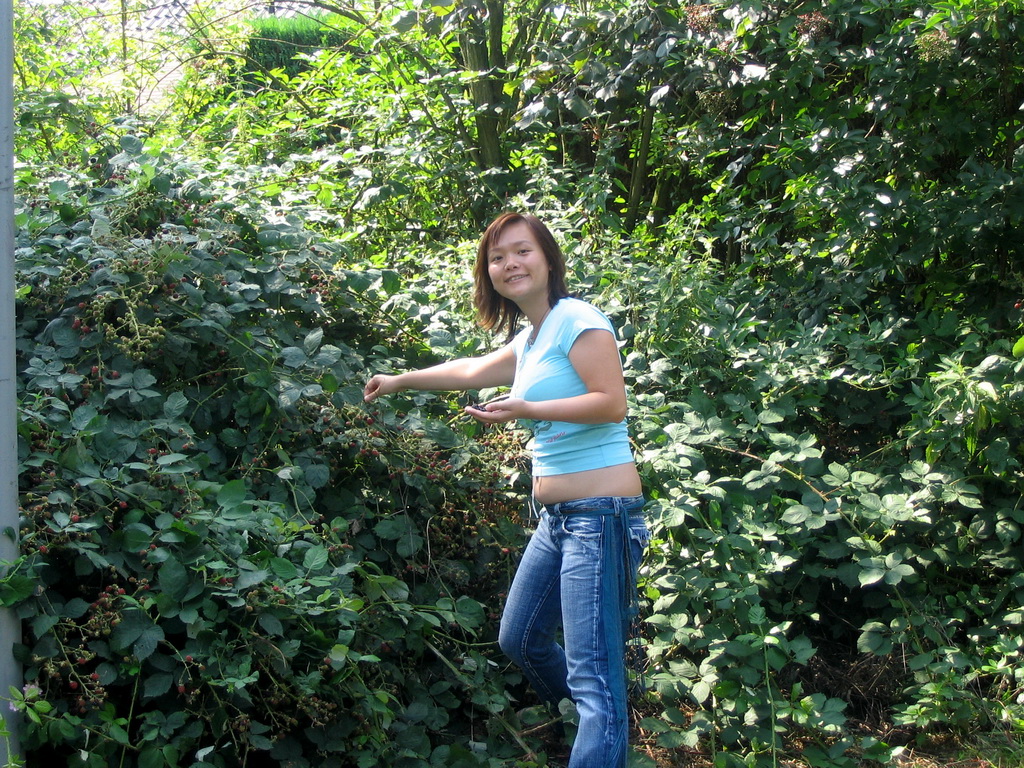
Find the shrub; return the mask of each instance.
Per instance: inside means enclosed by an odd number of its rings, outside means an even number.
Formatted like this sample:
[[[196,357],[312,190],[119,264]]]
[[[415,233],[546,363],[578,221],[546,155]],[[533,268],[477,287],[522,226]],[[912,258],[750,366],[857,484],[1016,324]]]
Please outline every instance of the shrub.
[[[245,50],[245,55],[250,64],[263,71],[282,70],[287,76],[293,76],[304,69],[303,58],[325,48],[342,48],[349,39],[349,35],[331,23],[336,19],[321,14],[313,16],[299,15],[288,17],[269,16],[256,18],[252,22],[252,31]]]
[[[342,250],[291,222],[250,219],[238,204],[219,202],[178,167],[127,136],[115,164],[124,192],[113,197],[85,180],[50,190],[55,199],[26,200],[18,214],[18,337],[23,557],[5,577],[3,599],[25,622],[25,644],[18,650],[32,694],[20,703],[30,716],[23,744],[33,759],[56,759],[79,751],[88,765],[236,765],[274,762],[288,765],[478,764],[472,749],[510,703],[493,639],[500,595],[521,535],[509,481],[522,453],[517,435],[499,430],[479,435],[449,416],[452,404],[429,397],[367,409],[360,393],[367,372],[389,364],[391,357],[430,358],[415,322],[392,301],[400,283],[393,271],[344,268]]]

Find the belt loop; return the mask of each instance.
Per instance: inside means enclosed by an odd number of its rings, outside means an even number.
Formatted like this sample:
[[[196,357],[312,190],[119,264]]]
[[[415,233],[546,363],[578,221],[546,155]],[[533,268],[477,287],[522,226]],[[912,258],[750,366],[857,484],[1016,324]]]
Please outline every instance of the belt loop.
[[[540,512],[543,506],[539,509],[535,497],[532,493],[528,500],[527,505],[529,512],[528,518],[539,520],[541,515]]]

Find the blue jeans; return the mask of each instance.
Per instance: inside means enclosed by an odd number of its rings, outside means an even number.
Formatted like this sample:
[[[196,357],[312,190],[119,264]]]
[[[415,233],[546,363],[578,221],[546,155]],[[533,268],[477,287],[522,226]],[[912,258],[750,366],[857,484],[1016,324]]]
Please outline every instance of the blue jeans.
[[[498,645],[522,669],[529,682],[543,699],[553,705],[568,697],[576,704],[579,725],[568,768],[622,768],[626,765],[628,730],[625,654],[626,631],[636,602],[636,571],[649,537],[642,513],[644,497],[594,497],[545,506],[513,580],[501,622]],[[561,624],[564,645],[558,644],[557,631]]]

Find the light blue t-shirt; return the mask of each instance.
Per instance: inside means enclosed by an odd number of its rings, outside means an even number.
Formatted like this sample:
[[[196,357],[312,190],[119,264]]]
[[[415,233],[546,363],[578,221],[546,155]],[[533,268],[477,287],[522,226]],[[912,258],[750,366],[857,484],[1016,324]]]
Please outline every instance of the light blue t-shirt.
[[[587,393],[585,385],[571,364],[568,355],[576,339],[586,330],[599,329],[614,333],[614,329],[606,316],[592,305],[575,298],[563,298],[553,307],[541,325],[535,343],[528,344],[532,326],[518,333],[512,343],[517,362],[511,395],[531,402],[572,397]],[[555,421],[533,421],[523,422],[532,429],[533,475],[549,476],[602,468],[633,461],[625,420],[617,423],[583,424]]]

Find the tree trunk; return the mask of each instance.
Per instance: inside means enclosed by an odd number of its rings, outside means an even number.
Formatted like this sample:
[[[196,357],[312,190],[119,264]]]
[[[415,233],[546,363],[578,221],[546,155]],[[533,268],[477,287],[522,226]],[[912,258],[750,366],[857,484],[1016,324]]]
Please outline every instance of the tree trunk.
[[[651,136],[653,128],[655,109],[649,105],[645,106],[641,121],[640,139],[634,159],[630,182],[629,195],[626,222],[629,229],[633,227],[639,218],[642,194],[647,182],[647,162],[649,157]]]
[[[508,168],[500,140],[500,125],[495,109],[499,100],[500,86],[491,72],[502,63],[493,59],[493,48],[497,47],[500,56],[500,38],[503,13],[501,3],[492,1],[488,5],[488,17],[486,21],[479,17],[483,10],[481,6],[475,6],[467,20],[466,30],[462,36],[461,42],[466,70],[476,74],[469,86],[471,100],[476,110],[474,119],[477,134],[478,162],[482,171]],[[497,6],[497,13],[491,6]],[[488,24],[492,34],[488,34]]]

